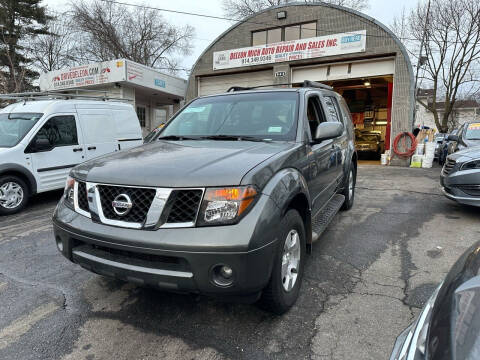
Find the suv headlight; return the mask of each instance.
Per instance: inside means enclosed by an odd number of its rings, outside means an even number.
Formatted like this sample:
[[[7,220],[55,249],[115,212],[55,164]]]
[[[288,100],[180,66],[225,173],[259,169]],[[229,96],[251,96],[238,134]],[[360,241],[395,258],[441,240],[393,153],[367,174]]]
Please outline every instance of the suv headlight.
[[[66,205],[72,209],[74,209],[74,193],[75,179],[70,176],[68,176],[66,182],[64,190],[64,199],[65,205]]]
[[[197,221],[199,226],[233,224],[239,221],[241,217],[247,213],[247,211],[252,205],[257,195],[257,191],[251,186],[241,186],[239,187],[213,188],[207,188],[204,197],[201,207],[199,216]]]
[[[460,170],[465,170],[480,169],[480,159],[476,160],[466,162],[461,166]]]

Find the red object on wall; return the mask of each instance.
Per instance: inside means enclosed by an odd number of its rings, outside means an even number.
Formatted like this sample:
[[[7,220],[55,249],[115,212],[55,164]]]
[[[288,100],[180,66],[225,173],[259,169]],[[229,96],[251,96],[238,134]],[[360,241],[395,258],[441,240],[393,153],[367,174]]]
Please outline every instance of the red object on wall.
[[[388,83],[388,90],[387,111],[387,121],[385,139],[385,150],[390,150],[391,140],[391,111],[392,107],[393,87],[393,83]]]
[[[357,125],[365,123],[364,122],[364,113],[362,112],[360,113],[351,113],[352,117],[353,124]]]

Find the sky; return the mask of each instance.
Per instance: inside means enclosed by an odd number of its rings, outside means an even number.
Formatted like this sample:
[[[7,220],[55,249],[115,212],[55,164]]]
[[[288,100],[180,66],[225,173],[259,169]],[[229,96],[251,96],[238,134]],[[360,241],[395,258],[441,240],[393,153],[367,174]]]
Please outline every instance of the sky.
[[[227,29],[235,22],[218,19],[210,19],[208,18],[163,12],[163,16],[168,22],[183,25],[189,24],[195,28],[195,37],[192,44],[193,48],[192,54],[184,58],[180,66],[184,68],[191,68],[197,59],[209,44]],[[123,2],[137,4],[141,5],[146,4],[153,7],[194,13],[205,14],[222,17],[222,0],[152,0],[148,1],[142,0],[117,0]],[[403,8],[409,9],[416,5],[418,0],[402,0],[398,1],[384,0],[370,0],[370,6],[364,13],[387,25],[391,24],[395,16],[400,14]],[[67,6],[67,1],[63,0],[43,0],[43,4],[55,11],[60,13],[66,10]],[[185,72],[180,72],[176,75],[183,77],[187,76]]]

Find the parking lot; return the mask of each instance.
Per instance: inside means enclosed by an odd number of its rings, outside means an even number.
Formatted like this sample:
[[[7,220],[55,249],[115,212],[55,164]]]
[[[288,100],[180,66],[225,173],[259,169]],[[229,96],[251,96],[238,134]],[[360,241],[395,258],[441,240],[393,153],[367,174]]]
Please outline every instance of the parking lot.
[[[278,318],[252,305],[222,303],[208,298],[165,293],[101,277],[90,273],[64,259],[57,251],[54,243],[50,218],[61,191],[37,196],[23,213],[0,219],[0,358],[5,359],[225,359],[230,358],[267,359],[387,359],[396,336],[409,324],[459,255],[480,236],[478,209],[460,206],[440,195],[438,180],[440,169],[412,169],[361,165],[359,170],[355,205],[351,211],[340,213],[314,247],[306,265],[306,274],[299,300],[292,310]]]

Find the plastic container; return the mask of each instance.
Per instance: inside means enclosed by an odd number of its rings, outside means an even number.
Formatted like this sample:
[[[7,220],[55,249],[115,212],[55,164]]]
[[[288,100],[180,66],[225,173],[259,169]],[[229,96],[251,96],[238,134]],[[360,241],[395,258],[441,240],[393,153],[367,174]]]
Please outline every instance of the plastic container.
[[[388,160],[388,156],[385,152],[384,154],[381,154],[381,165],[387,165]]]
[[[425,148],[425,144],[423,143],[418,143],[416,148],[415,155],[424,155]]]
[[[423,157],[422,155],[413,155],[411,161],[411,163],[410,167],[415,168],[420,168],[422,167],[422,163]]]

